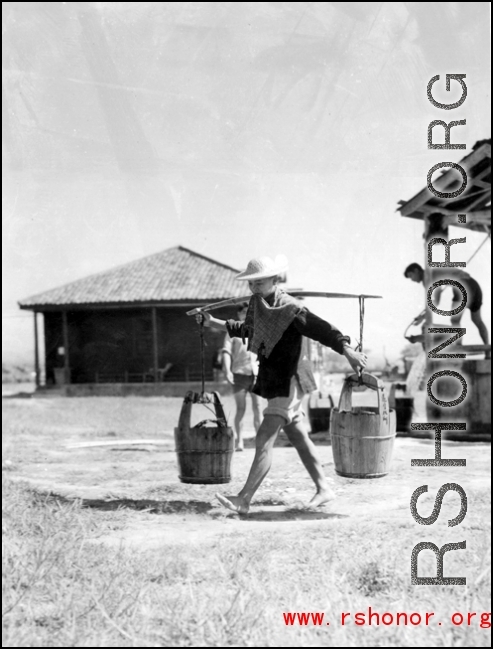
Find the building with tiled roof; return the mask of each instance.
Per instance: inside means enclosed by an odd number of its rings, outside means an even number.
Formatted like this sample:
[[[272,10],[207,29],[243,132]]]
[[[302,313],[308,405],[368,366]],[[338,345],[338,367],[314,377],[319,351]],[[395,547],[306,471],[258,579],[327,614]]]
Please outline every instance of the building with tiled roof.
[[[235,282],[235,276],[239,271],[181,246],[177,246],[104,272],[98,273],[19,301],[20,309],[34,311],[36,338],[36,368],[39,376],[38,341],[38,313],[44,317],[45,367],[46,385],[117,383],[178,383],[199,381],[202,375],[198,327],[194,317],[186,317],[186,310],[201,304],[240,296],[246,291],[243,283]],[[213,357],[222,344],[224,333],[205,329],[205,379],[213,379]],[[234,317],[235,307],[226,307],[217,317]]]
[[[36,309],[43,311],[51,307],[93,305],[141,305],[171,303],[191,303],[215,300],[238,296],[245,287],[234,280],[238,270],[201,255],[181,246],[177,246],[106,271],[101,272],[33,296],[19,302],[21,309]]]

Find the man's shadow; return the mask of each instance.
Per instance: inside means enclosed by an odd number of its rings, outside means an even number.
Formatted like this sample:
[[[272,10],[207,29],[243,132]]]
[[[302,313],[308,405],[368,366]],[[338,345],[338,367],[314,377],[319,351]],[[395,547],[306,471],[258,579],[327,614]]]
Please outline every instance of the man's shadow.
[[[209,502],[194,500],[162,500],[117,498],[108,500],[102,499],[74,498],[70,498],[55,494],[52,494],[53,499],[60,503],[70,504],[76,501],[80,502],[81,507],[105,511],[132,510],[155,514],[187,514],[203,515],[208,513],[214,506]]]
[[[226,512],[226,518],[238,517],[236,513],[226,511],[218,505],[203,501],[193,500],[172,500],[160,501],[148,499],[138,499],[118,498],[109,500],[81,498],[71,498],[52,493],[50,498],[61,504],[71,504],[76,501],[80,502],[82,507],[102,511],[114,511],[131,510],[159,515],[186,514],[192,514],[201,516],[209,514],[214,518],[221,516]],[[314,509],[313,510],[279,505],[268,505],[261,509],[262,503],[247,514],[238,516],[241,521],[275,522],[310,521],[345,518],[348,516]]]

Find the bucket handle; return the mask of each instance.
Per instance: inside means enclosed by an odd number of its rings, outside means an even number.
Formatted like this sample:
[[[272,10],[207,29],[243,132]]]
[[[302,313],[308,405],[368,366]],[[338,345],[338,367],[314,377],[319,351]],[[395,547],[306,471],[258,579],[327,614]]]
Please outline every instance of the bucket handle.
[[[192,391],[188,391],[185,396],[179,418],[178,427],[182,430],[188,429],[190,425],[191,415],[191,409],[193,404],[200,404],[204,405],[212,403],[214,406],[217,422],[224,422],[223,427],[227,427],[227,421],[222,404],[220,400],[219,393],[216,391],[212,393],[196,393]]]
[[[334,402],[331,394],[329,392],[328,397],[330,403],[330,407],[331,409],[334,408]],[[320,391],[320,396],[322,399],[322,395]]]
[[[382,426],[388,429],[390,421],[388,400],[384,385],[382,381],[373,375],[363,372],[360,374],[354,374],[347,377],[344,382],[339,401],[339,412],[352,412],[352,393],[353,385],[363,385],[377,392],[378,402],[378,412],[380,416]]]
[[[227,427],[227,422],[222,404],[220,400],[219,393],[215,391],[211,394],[213,394],[214,402],[214,407],[216,414],[216,416],[217,420],[221,420],[224,421],[224,426]]]
[[[391,384],[389,395],[389,408],[396,408],[396,394],[397,390],[404,391],[402,392],[407,393],[407,385],[397,382]]]
[[[331,394],[329,393],[328,392],[327,397],[330,403],[330,408],[334,408],[334,401]],[[323,399],[323,395],[321,390],[319,390],[318,394],[318,398]]]
[[[395,408],[396,400],[396,395],[395,397],[396,391],[396,387],[395,383],[392,383],[389,393],[389,406]]]

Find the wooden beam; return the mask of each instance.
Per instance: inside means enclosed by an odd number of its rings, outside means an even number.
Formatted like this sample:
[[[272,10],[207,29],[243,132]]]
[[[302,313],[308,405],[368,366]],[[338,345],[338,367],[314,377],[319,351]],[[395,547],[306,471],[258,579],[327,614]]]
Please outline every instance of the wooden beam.
[[[40,372],[39,357],[38,336],[37,317],[37,313],[35,310],[33,314],[34,316],[34,353],[35,359],[34,357],[35,363],[35,383],[36,387],[40,387]]]
[[[459,227],[467,227],[467,223],[491,223],[491,209],[474,209],[474,207],[484,201],[474,201],[474,203],[465,209],[449,209],[442,206],[423,205],[412,215],[409,217],[421,220],[426,216],[436,213],[440,213],[449,218],[449,223],[452,225],[456,225]],[[466,214],[466,224],[464,225],[457,223],[457,214]]]
[[[447,350],[449,350],[453,353],[457,353],[476,354],[484,352],[491,352],[491,344],[486,345],[484,344],[472,344],[468,345],[464,344],[463,345],[449,346]]]
[[[486,190],[491,192],[491,185],[488,181],[484,180],[482,178],[480,179],[475,179],[474,182],[475,185],[480,187]]]
[[[68,326],[67,311],[63,310],[62,313],[63,342],[64,344],[64,365],[65,383],[70,383],[70,368],[69,345],[69,335]]]
[[[203,300],[184,301],[172,302],[163,301],[159,303],[140,302],[104,303],[71,304],[71,303],[53,305],[47,304],[37,304],[33,303],[27,305],[19,304],[20,310],[36,310],[39,312],[60,312],[67,308],[71,311],[85,311],[102,310],[119,309],[132,310],[149,308],[153,307],[160,308],[172,308],[181,309],[196,306],[203,304]]]
[[[152,326],[153,348],[153,367],[154,381],[157,382],[158,380],[158,342],[157,319],[157,311],[156,307],[151,307],[152,319]]]
[[[402,216],[409,216],[414,212],[422,207],[429,199],[435,197],[427,186],[409,200],[402,203],[398,209]],[[486,157],[491,157],[491,146],[485,143],[477,149],[458,162],[466,172],[478,162]],[[457,178],[457,171],[447,168],[447,170],[435,179],[434,184],[438,189],[442,189],[451,181]],[[475,178],[467,178],[472,184]],[[438,205],[436,211],[441,211]]]
[[[381,296],[364,294],[352,294],[329,292],[307,291],[299,289],[293,290],[288,288],[285,292],[294,297],[303,297],[344,298],[372,298],[379,299],[383,297]],[[244,302],[248,302],[252,296],[252,294],[236,298],[232,298],[218,302],[203,305],[185,313],[188,316],[196,315],[205,311],[207,312],[228,306],[230,306]]]
[[[463,210],[452,210],[439,206],[422,205],[419,209],[421,217],[417,215],[412,218],[416,218],[423,220],[425,217],[435,213],[441,213],[444,217],[444,222],[448,225],[465,229],[471,229],[469,225],[476,224],[480,224],[491,225],[491,209],[475,210],[470,210],[470,208]],[[457,222],[457,214],[466,214],[466,224],[461,224]]]

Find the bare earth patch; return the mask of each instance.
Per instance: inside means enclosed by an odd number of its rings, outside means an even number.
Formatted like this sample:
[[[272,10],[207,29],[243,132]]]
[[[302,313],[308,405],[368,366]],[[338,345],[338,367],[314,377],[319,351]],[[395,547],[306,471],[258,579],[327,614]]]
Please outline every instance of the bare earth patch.
[[[214,493],[235,494],[241,488],[253,459],[254,443],[252,431],[247,431],[246,452],[234,454],[232,465],[232,480],[229,484],[193,485],[180,483],[172,428],[153,432],[157,445],[149,444],[152,434],[141,435],[146,444],[135,445],[136,435],[128,446],[122,445],[128,430],[119,434],[102,426],[98,429],[72,422],[53,425],[28,438],[28,453],[23,453],[13,436],[4,441],[4,458],[14,457],[10,478],[27,482],[36,489],[69,500],[80,499],[84,506],[98,510],[128,512],[127,521],[122,528],[97,538],[109,544],[131,543],[143,548],[182,541],[185,535],[189,543],[200,542],[215,535],[298,529],[306,527],[328,529],[333,525],[351,527],[364,520],[376,526],[382,521],[394,521],[396,525],[413,525],[408,505],[412,492],[422,484],[429,484],[429,491],[420,498],[420,509],[433,508],[434,494],[444,482],[458,481],[468,494],[482,491],[490,474],[489,444],[443,442],[443,457],[462,457],[467,459],[467,468],[411,468],[411,458],[432,458],[435,450],[431,440],[396,438],[391,472],[383,478],[360,480],[336,476],[328,433],[318,433],[313,436],[337,498],[319,511],[302,511],[313,494],[312,483],[294,450],[281,438],[275,451],[273,468],[260,489],[248,516],[239,516],[222,508],[214,497]],[[30,409],[37,409],[41,415],[56,404],[70,405],[70,400],[51,401],[31,399]],[[452,494],[443,504],[441,516],[454,518],[459,498]],[[148,399],[150,410],[165,409],[168,401],[178,410],[180,400]],[[104,441],[108,445],[77,448],[77,442]],[[462,531],[471,524],[471,516],[462,524]],[[83,406],[85,400],[72,400],[74,406]],[[146,399],[139,401],[139,407],[145,409]],[[15,409],[19,406],[11,402],[7,404]]]
[[[455,611],[484,613],[489,608],[490,444],[443,442],[443,458],[466,458],[468,467],[411,467],[411,458],[433,458],[435,445],[431,440],[396,438],[391,472],[381,479],[348,479],[336,475],[327,433],[313,435],[336,499],[315,511],[303,509],[313,495],[313,485],[297,455],[281,434],[275,449],[273,466],[245,517],[222,508],[213,494],[235,494],[242,487],[254,454],[253,432],[247,430],[246,451],[233,455],[231,483],[215,485],[194,485],[180,483],[173,435],[182,399],[136,398],[36,399],[4,398],[3,471],[7,486],[5,501],[7,567],[13,571],[6,589],[7,613],[4,621],[7,646],[490,646],[488,628],[451,625],[450,617]],[[465,541],[468,552],[447,552],[444,563],[445,576],[466,576],[468,587],[418,587],[410,585],[410,550],[422,540],[441,545]],[[342,625],[341,612],[367,611],[368,606],[380,611],[432,611],[445,623],[427,627],[368,626]],[[421,516],[430,516],[438,489],[447,482],[458,482],[468,495],[468,513],[461,525],[449,528],[446,521],[456,517],[460,508],[458,493],[449,492],[444,499],[438,522],[428,527],[416,524],[408,508],[413,490],[428,484],[428,491],[418,499]],[[282,615],[290,611],[324,611],[332,620],[330,630],[314,625],[287,625]],[[421,576],[436,576],[436,559],[428,550],[420,564]],[[230,420],[234,402],[227,396],[223,401]],[[17,495],[9,485],[25,490]]]

